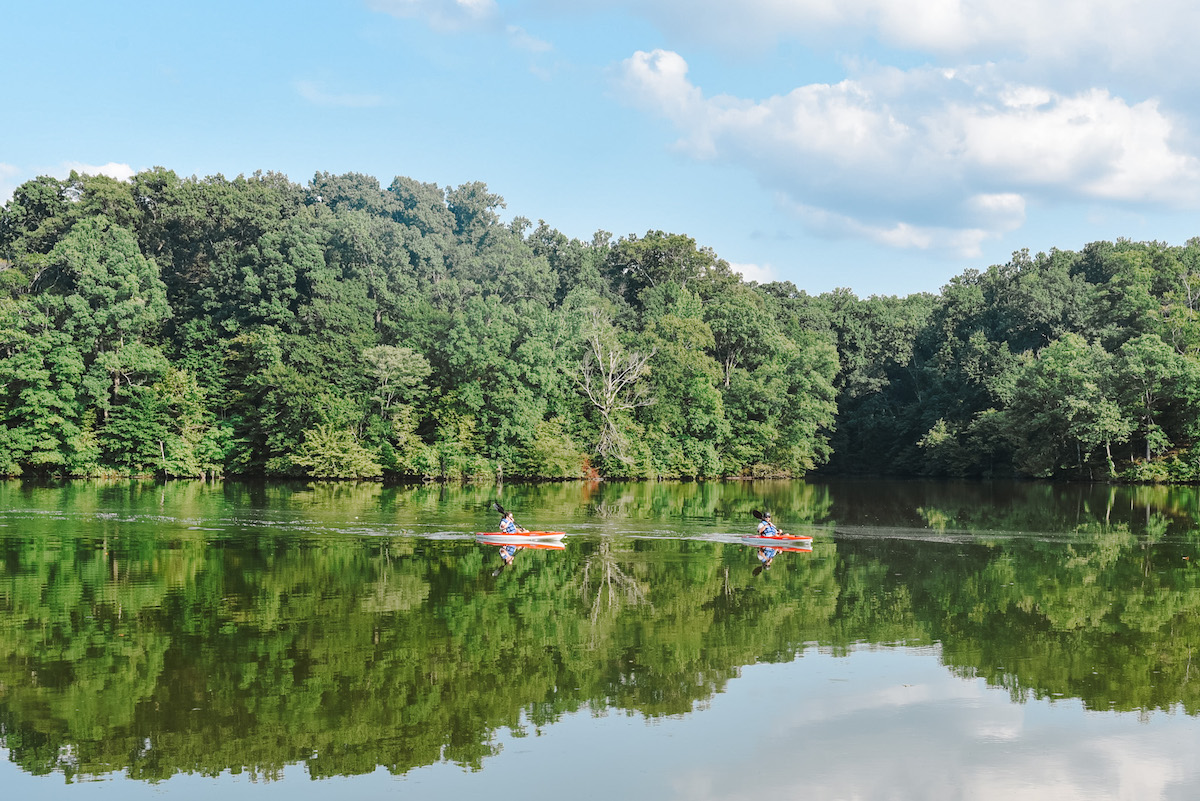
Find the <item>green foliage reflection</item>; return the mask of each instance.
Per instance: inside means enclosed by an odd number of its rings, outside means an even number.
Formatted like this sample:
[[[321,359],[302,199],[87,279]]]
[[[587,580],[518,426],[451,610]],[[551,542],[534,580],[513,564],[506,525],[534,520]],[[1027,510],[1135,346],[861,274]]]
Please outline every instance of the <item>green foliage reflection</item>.
[[[396,774],[445,760],[474,770],[498,750],[497,731],[544,727],[568,713],[613,710],[653,717],[687,714],[702,707],[749,663],[795,660],[814,644],[835,655],[862,644],[938,645],[949,670],[1007,688],[1015,699],[1075,697],[1092,709],[1200,712],[1200,699],[1189,677],[1199,636],[1200,586],[1191,490],[1148,496],[1140,490],[1086,489],[1084,498],[1028,484],[989,488],[1005,504],[980,505],[974,488],[824,487],[794,483],[730,484],[539,485],[504,490],[504,504],[538,520],[575,520],[566,551],[524,551],[502,572],[495,551],[471,540],[368,531],[386,519],[418,528],[432,514],[452,529],[478,520],[495,490],[332,485],[111,484],[0,489],[0,744],[25,771],[76,778],[119,771],[140,780],[235,771],[272,779],[289,764],[303,764],[313,777],[366,773],[381,766]],[[731,536],[755,507],[819,532],[813,553],[785,553],[757,577],[755,553]],[[907,497],[910,519],[885,511]],[[866,518],[893,522],[886,531],[869,531]]]

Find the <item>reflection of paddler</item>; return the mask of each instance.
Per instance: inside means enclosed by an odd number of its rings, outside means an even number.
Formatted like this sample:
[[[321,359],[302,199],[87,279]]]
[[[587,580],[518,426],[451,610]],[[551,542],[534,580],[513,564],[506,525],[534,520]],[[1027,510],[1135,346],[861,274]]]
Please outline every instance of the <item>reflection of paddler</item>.
[[[758,576],[766,569],[770,568],[774,558],[780,553],[780,549],[770,546],[762,546],[757,549],[757,556],[761,564],[753,570],[753,575]]]
[[[493,577],[498,575],[506,567],[512,564],[516,553],[519,550],[520,546],[509,544],[498,546],[499,555],[503,563],[491,573]]]

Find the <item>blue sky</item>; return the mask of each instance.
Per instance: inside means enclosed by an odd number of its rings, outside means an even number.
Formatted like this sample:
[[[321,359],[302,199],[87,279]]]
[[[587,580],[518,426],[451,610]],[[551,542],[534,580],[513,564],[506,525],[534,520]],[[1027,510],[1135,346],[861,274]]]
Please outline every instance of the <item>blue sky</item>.
[[[323,2],[8,2],[2,15],[6,56],[0,88],[0,201],[23,181],[43,173],[65,177],[72,168],[121,176],[157,165],[198,176],[276,170],[303,184],[317,171],[368,173],[387,185],[396,174],[446,186],[481,180],[508,202],[503,217],[525,216],[587,241],[597,229],[625,236],[655,229],[688,234],[755,280],[787,280],[812,293],[848,286],[860,296],[935,291],[963,270],[1007,262],[1013,250],[1079,249],[1092,240],[1124,238],[1180,243],[1200,234],[1200,142],[1197,131],[1200,4],[1173,0],[689,0],[330,0]]]

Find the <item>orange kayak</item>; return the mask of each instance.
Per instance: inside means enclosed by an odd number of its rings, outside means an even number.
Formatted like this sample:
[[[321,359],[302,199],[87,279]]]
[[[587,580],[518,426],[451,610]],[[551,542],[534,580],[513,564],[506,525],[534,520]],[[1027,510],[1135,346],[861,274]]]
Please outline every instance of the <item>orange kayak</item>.
[[[810,536],[785,534],[765,535],[746,535],[741,538],[744,543],[749,544],[765,545],[800,546],[811,545],[813,538]]]
[[[479,532],[475,535],[480,538],[486,538],[490,541],[504,539],[507,543],[518,544],[531,542],[560,540],[565,536],[564,532],[530,531],[513,533],[499,532]]]

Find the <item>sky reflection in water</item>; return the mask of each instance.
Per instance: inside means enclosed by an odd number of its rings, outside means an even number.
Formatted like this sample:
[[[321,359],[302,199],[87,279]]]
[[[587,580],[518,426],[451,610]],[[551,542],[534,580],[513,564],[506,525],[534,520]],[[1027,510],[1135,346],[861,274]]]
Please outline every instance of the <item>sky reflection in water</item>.
[[[477,490],[425,495],[308,487],[248,498],[239,488],[19,492],[0,486],[0,736],[25,745],[0,766],[4,798],[407,798],[852,799],[1183,799],[1198,794],[1200,731],[1190,679],[1197,598],[1195,492],[1071,494],[1008,487],[956,492],[939,486],[609,486],[583,501],[578,487],[508,490],[527,520],[572,530],[563,553],[530,551],[497,577],[495,549],[477,546],[470,537],[493,523]],[[758,505],[788,510],[786,520],[818,532],[813,554],[782,554],[769,572],[754,577],[755,551],[737,544],[738,527],[752,528],[747,510]],[[465,706],[454,736],[483,736],[454,753],[480,755],[474,769],[443,748],[441,760],[403,742],[457,702]],[[283,760],[277,772],[197,774],[242,752],[215,741],[220,731],[256,747],[256,759]],[[62,770],[76,751],[115,767],[65,781]],[[347,736],[360,738],[330,763],[296,758],[311,741],[337,751]],[[170,779],[131,778],[120,748],[146,740],[127,760],[143,773],[156,764]],[[96,704],[74,717],[70,706],[89,687],[99,687]],[[187,768],[196,749],[222,755]],[[445,660],[436,671],[412,660]],[[405,532],[436,527],[434,538]]]

